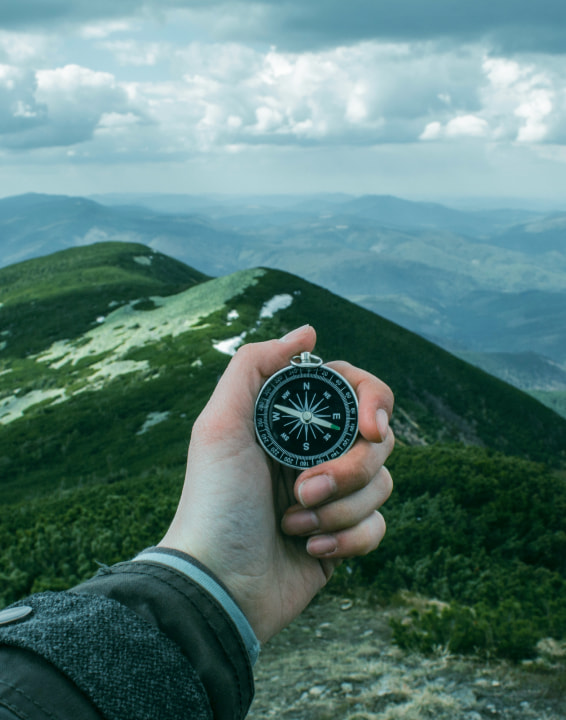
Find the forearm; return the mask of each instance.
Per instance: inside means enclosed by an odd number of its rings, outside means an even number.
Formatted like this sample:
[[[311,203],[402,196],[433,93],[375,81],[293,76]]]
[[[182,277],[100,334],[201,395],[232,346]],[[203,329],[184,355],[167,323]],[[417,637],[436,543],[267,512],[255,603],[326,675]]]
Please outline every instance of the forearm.
[[[66,593],[49,593],[33,596],[25,601],[34,610],[28,617],[0,629],[1,660],[0,671],[0,706],[20,708],[25,699],[42,692],[37,688],[54,687],[67,691],[58,699],[64,706],[57,716],[62,718],[91,717],[70,710],[71,705],[88,698],[93,718],[158,717],[162,720],[180,717],[242,719],[247,712],[254,692],[250,657],[241,634],[231,617],[212,594],[177,568],[139,558],[101,571],[97,576]],[[48,693],[47,702],[59,702]],[[29,714],[30,718],[43,718],[42,714]],[[20,675],[14,677],[16,666]]]

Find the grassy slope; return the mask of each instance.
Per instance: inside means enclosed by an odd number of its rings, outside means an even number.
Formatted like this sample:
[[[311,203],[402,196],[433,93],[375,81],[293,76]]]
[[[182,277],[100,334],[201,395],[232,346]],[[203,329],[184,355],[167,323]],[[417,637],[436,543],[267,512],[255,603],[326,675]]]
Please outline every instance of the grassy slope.
[[[205,275],[181,263],[141,245],[118,243],[99,243],[94,245],[70,249],[45,257],[22,262],[0,270],[1,330],[9,339],[8,357],[24,356],[40,350],[55,340],[77,336],[90,328],[98,315],[107,313],[110,302],[121,304],[132,299],[154,295],[169,295],[207,279]]]

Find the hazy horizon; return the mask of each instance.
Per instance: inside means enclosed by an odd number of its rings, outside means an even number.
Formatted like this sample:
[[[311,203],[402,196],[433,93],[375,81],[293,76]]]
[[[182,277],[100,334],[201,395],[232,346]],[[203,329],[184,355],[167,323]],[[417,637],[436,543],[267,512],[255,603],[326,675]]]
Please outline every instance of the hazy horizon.
[[[97,201],[105,197],[109,198],[122,196],[142,199],[161,196],[207,198],[230,202],[235,204],[239,201],[284,200],[290,204],[304,199],[320,197],[352,199],[368,196],[383,197],[391,197],[416,203],[426,203],[442,205],[448,208],[469,212],[496,210],[526,210],[539,213],[566,212],[566,198],[554,200],[550,198],[518,197],[457,196],[453,197],[437,196],[405,196],[385,192],[381,193],[362,193],[318,192],[314,190],[310,192],[298,193],[290,191],[278,193],[264,192],[247,193],[243,192],[198,192],[190,193],[178,192],[142,191],[138,192],[125,189],[118,191],[107,191],[103,190],[91,193],[53,192],[31,190],[17,193],[0,192],[0,201],[28,194],[34,194],[50,196],[80,197]]]

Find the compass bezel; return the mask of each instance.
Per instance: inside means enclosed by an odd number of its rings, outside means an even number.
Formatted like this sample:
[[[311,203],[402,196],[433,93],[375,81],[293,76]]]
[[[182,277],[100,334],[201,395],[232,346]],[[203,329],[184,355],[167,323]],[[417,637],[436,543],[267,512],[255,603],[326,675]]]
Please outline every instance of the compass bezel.
[[[349,450],[356,439],[358,432],[358,403],[355,391],[346,379],[341,374],[324,364],[318,366],[293,364],[273,374],[264,384],[257,397],[254,413],[254,423],[257,437],[264,450],[276,461],[288,467],[301,470],[335,459]],[[344,413],[344,426],[338,435],[330,435],[330,439],[321,451],[312,452],[295,446],[292,450],[281,442],[279,432],[274,430],[273,408],[279,396],[291,385],[298,382],[319,384],[318,392],[325,390],[333,396],[334,406]],[[296,443],[304,426],[298,432]],[[316,440],[320,447],[320,437]],[[317,435],[313,428],[313,437]],[[308,439],[308,428],[305,432]]]

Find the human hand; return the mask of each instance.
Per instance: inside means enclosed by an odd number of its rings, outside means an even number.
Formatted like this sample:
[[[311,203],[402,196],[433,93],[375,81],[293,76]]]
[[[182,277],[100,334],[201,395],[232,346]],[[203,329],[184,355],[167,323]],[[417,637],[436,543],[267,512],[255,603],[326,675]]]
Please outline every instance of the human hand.
[[[188,553],[208,567],[231,591],[261,641],[267,640],[298,615],[328,580],[341,559],[364,554],[376,548],[385,533],[385,523],[377,509],[390,496],[392,480],[384,464],[395,443],[387,421],[394,405],[391,390],[374,376],[343,362],[327,363],[347,379],[358,395],[360,436],[346,455],[298,473],[271,460],[256,441],[253,418],[256,397],[267,377],[288,364],[291,356],[314,349],[316,334],[308,325],[281,339],[242,346],[228,365],[209,402],[193,426],[183,493],[173,522],[160,545]]]

